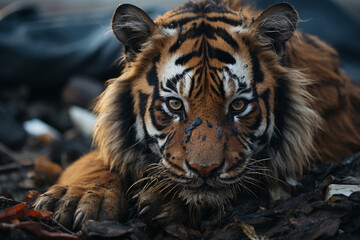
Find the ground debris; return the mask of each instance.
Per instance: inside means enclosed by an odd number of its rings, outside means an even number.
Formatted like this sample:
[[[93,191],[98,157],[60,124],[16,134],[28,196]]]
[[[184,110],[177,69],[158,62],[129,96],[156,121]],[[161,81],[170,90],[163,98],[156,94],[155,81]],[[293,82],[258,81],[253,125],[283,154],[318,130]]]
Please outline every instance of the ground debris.
[[[1,197],[1,206],[4,207],[7,203],[9,207],[0,211],[0,239],[52,239],[79,240],[80,238],[76,234],[71,232],[65,228],[55,220],[53,218],[53,213],[45,210],[36,211],[29,207],[39,193],[32,191],[27,194],[24,202],[17,203],[17,202]]]
[[[100,239],[177,239],[181,240],[204,239],[214,240],[225,239],[357,239],[360,234],[360,192],[356,191],[348,196],[336,194],[327,199],[325,198],[327,186],[339,182],[346,184],[354,184],[359,180],[360,176],[354,167],[360,162],[360,156],[337,164],[330,164],[321,169],[313,169],[308,171],[304,177],[293,189],[292,197],[269,210],[260,206],[256,212],[244,213],[244,208],[255,208],[256,204],[244,201],[244,206],[238,206],[239,209],[233,209],[233,214],[222,219],[221,223],[214,221],[205,221],[200,224],[201,228],[195,229],[179,224],[171,224],[160,229],[150,229],[133,215],[125,224],[115,221],[105,221],[101,222],[90,220],[83,225],[81,233],[75,234],[64,228],[59,227],[53,219],[51,213],[47,212],[34,211],[27,208],[26,202],[18,202],[4,198],[0,198],[0,206],[3,211],[0,213],[1,229],[6,231],[2,234],[9,239],[17,239],[13,236],[23,236],[30,234],[29,239],[45,238],[50,239],[80,239]],[[30,192],[26,198],[29,202],[38,193]],[[11,207],[17,211],[3,210],[5,206]],[[346,176],[346,168],[350,174]],[[309,179],[312,179],[312,184],[309,184]]]
[[[137,239],[142,240],[151,239],[147,235],[144,229],[147,225],[139,221],[133,220],[125,224],[121,223],[117,221],[103,221],[101,222],[92,220],[88,220],[82,227],[83,236],[87,239],[96,239],[100,238],[109,239],[131,239],[135,240]]]

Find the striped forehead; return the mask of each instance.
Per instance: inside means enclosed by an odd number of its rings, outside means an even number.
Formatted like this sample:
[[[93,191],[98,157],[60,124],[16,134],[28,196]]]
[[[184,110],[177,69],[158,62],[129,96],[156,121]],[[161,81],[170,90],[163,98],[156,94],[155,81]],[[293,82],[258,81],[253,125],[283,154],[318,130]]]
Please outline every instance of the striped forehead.
[[[195,95],[199,95],[205,88],[209,91],[213,91],[216,95],[227,98],[239,89],[250,87],[249,69],[245,57],[241,56],[239,43],[236,38],[239,38],[238,34],[247,31],[248,29],[241,15],[224,9],[216,9],[211,7],[200,13],[201,9],[182,9],[167,16],[166,20],[162,19],[163,34],[172,37],[171,45],[168,49],[168,53],[163,53],[162,62],[159,68],[159,77],[161,89],[165,92],[163,95],[173,94],[188,97],[195,91]]]
[[[207,89],[210,91],[215,92],[219,97],[228,98],[241,90],[250,88],[251,84],[251,80],[249,70],[249,63],[241,56],[237,55],[231,56],[235,59],[233,63],[224,64],[220,67],[211,67],[211,62],[209,65],[203,64],[192,66],[181,65],[176,63],[181,56],[177,54],[170,57],[162,66],[159,70],[159,77],[161,89],[165,92],[164,96],[169,96],[169,94],[178,95],[185,97],[190,97],[192,91],[196,90],[197,93],[202,90]]]

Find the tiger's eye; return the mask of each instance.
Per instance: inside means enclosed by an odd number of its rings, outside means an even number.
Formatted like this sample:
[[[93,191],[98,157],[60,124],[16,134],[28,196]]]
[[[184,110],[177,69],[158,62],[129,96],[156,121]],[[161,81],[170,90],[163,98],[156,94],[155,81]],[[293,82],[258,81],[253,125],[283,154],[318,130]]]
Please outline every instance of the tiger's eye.
[[[168,104],[171,109],[174,110],[179,110],[181,109],[183,105],[181,101],[181,100],[174,98],[172,98],[168,100]]]
[[[245,101],[242,99],[238,99],[234,100],[231,104],[232,110],[237,111],[241,111],[245,106]]]

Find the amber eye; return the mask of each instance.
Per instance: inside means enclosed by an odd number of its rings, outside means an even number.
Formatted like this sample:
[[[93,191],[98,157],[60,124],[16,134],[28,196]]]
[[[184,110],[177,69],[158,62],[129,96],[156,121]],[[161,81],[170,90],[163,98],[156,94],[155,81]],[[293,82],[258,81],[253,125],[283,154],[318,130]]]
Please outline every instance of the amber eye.
[[[246,105],[244,100],[242,99],[238,99],[234,100],[231,104],[231,109],[234,111],[240,111],[244,109],[245,105]]]
[[[182,101],[176,98],[170,98],[167,103],[168,103],[168,105],[171,109],[172,110],[178,111],[179,110],[183,107],[183,105]]]

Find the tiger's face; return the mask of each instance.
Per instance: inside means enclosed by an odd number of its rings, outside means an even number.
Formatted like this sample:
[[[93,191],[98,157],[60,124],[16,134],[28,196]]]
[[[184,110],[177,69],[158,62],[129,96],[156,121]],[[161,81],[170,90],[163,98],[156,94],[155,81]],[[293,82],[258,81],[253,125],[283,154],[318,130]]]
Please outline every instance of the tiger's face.
[[[223,35],[216,33],[215,29],[219,28],[219,22],[211,22],[205,18],[201,20],[197,19],[179,27],[162,30],[172,33],[164,37],[164,47],[157,51],[154,58],[149,58],[148,69],[137,79],[133,94],[140,100],[138,110],[144,109],[137,121],[139,139],[153,139],[152,149],[160,157],[169,177],[176,183],[184,186],[182,195],[192,202],[198,202],[204,199],[216,200],[216,197],[204,197],[203,195],[217,194],[223,189],[240,184],[246,176],[245,171],[252,173],[251,164],[252,160],[268,143],[273,130],[273,106],[275,81],[271,75],[264,76],[258,59],[255,53],[251,52],[234,25],[222,23]],[[184,37],[196,33],[200,35],[193,38]],[[182,44],[178,46],[179,39],[184,39]]]
[[[122,169],[131,164],[126,156],[131,148],[137,148],[139,152],[152,152],[156,157],[159,169],[157,177],[167,183],[166,188],[172,189],[176,187],[178,196],[187,202],[196,205],[218,205],[235,198],[241,188],[246,189],[258,183],[257,177],[267,175],[270,170],[263,162],[269,159],[276,126],[281,129],[282,118],[276,118],[276,103],[285,99],[276,95],[277,88],[282,87],[278,79],[285,76],[283,68],[279,67],[284,51],[284,44],[292,35],[298,19],[297,13],[290,5],[280,4],[268,9],[254,20],[251,16],[208,1],[189,3],[158,18],[155,24],[142,10],[130,5],[120,5],[113,16],[113,30],[116,36],[125,46],[127,65],[121,77],[113,81],[104,96],[102,105],[115,104],[117,115],[106,116],[106,110],[101,110],[100,119],[107,117],[108,125],[106,130],[114,136],[109,141],[106,154],[119,159]],[[109,130],[119,130],[118,136]]]

